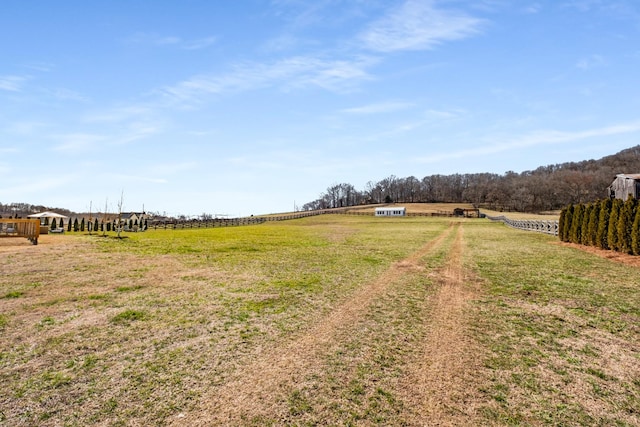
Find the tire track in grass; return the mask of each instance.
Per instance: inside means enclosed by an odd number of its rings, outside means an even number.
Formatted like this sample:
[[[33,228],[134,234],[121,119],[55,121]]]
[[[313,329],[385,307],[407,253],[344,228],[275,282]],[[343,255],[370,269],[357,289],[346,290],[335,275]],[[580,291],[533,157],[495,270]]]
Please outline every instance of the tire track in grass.
[[[321,355],[330,349],[342,333],[355,325],[366,313],[373,301],[380,296],[409,269],[420,268],[419,261],[425,256],[438,248],[453,230],[452,224],[447,229],[408,257],[394,264],[375,280],[363,286],[321,321],[309,328],[307,332],[281,347],[265,351],[260,358],[247,366],[239,368],[231,380],[217,388],[213,393],[203,399],[202,407],[195,413],[175,415],[168,423],[176,425],[242,425],[253,422],[261,418],[292,421],[288,410],[287,389],[292,385],[301,386],[298,382],[300,378],[305,378],[307,374],[321,371]]]
[[[464,227],[458,224],[455,240],[449,252],[445,266],[435,272],[435,283],[439,288],[427,303],[430,311],[426,319],[426,335],[422,350],[406,378],[402,393],[407,404],[412,425],[431,426],[462,425],[477,425],[476,409],[478,405],[478,397],[474,394],[475,384],[473,373],[477,371],[479,361],[475,354],[475,344],[469,337],[469,304],[479,292],[478,283],[466,273],[463,265],[464,247]]]

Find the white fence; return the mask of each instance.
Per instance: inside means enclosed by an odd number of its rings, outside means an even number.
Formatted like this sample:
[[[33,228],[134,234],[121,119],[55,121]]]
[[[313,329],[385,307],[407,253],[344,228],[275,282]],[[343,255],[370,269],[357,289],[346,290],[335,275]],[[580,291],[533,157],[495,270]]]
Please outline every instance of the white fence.
[[[498,217],[487,216],[487,218],[493,221],[501,221],[511,227],[523,230],[539,232],[556,236],[558,235],[558,221],[546,220],[516,220],[510,219],[504,216],[496,216]]]

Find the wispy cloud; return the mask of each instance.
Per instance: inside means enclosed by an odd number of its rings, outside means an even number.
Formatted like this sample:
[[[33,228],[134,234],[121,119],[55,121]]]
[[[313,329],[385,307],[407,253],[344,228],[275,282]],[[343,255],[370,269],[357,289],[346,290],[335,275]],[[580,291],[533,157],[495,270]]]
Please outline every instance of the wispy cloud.
[[[150,123],[131,123],[128,128],[122,135],[114,137],[114,143],[118,145],[122,145],[127,144],[144,139],[148,138],[157,133],[161,130],[155,125]]]
[[[552,130],[542,130],[518,137],[503,142],[491,143],[486,143],[475,148],[449,151],[433,155],[415,158],[418,163],[435,163],[447,160],[481,156],[545,145],[569,143],[597,137],[604,137],[616,135],[640,132],[640,121],[597,128],[571,132]]]
[[[388,15],[373,23],[367,30],[360,34],[359,39],[367,49],[382,52],[388,52],[410,50],[421,50],[430,49],[443,42],[467,38],[480,32],[483,21],[461,12],[446,10],[436,7],[435,1],[425,0],[407,0],[399,9],[391,11]]]
[[[572,1],[567,1],[561,4],[565,7],[574,8],[583,12],[589,12],[592,8],[597,7],[601,7],[603,3],[602,0],[570,0]]]
[[[183,41],[181,48],[188,50],[197,50],[205,48],[216,43],[217,38],[212,36],[213,37],[209,37],[193,40]]]
[[[51,63],[41,62],[30,62],[22,65],[24,67],[33,70],[41,72],[48,72],[54,69],[55,65]]]
[[[80,186],[87,185],[88,181],[95,183],[96,187],[91,190],[95,194],[100,194],[102,189],[106,194],[117,189],[117,198],[120,197],[120,187],[125,189],[125,204],[131,190],[126,190],[136,183],[162,185],[171,184],[171,176],[194,169],[197,162],[158,163],[144,166],[144,162],[136,163],[135,168],[121,167],[115,167],[105,168],[104,164],[98,161],[92,162],[78,162],[74,167],[66,170],[73,171],[74,176],[61,173],[54,176],[50,175],[32,178],[28,181],[39,183],[27,187],[17,183],[14,187],[21,188],[22,192],[41,191],[40,184],[43,186],[51,184],[51,188],[60,187],[63,182],[67,187],[70,182]],[[0,200],[4,189],[0,187]],[[113,200],[113,196],[108,199]],[[113,207],[109,210],[113,211]]]
[[[175,45],[181,42],[181,40],[179,37],[171,36],[164,36],[157,34],[153,33],[149,33],[139,32],[129,37],[125,40],[127,43],[134,44],[151,45],[160,46]]]
[[[22,86],[28,79],[28,77],[22,76],[9,75],[7,76],[0,76],[0,90],[2,90],[14,92],[18,92],[22,90]]]
[[[108,123],[118,123],[140,118],[141,117],[145,117],[153,112],[151,108],[145,105],[140,104],[138,105],[125,105],[101,111],[87,113],[83,118],[84,121],[90,123],[99,123],[103,122]]]
[[[114,174],[109,176],[115,181],[123,182],[127,183],[136,182],[144,182],[158,184],[164,184],[168,182],[165,178],[161,178],[146,176],[134,175],[118,174]]]
[[[575,66],[583,70],[586,70],[601,66],[606,65],[606,61],[604,57],[600,55],[594,54],[586,58],[582,58]]]
[[[55,135],[51,138],[57,143],[51,148],[55,151],[80,152],[115,146],[130,144],[130,143],[148,138],[160,132],[160,128],[156,124],[141,122],[139,123],[135,122],[130,124],[122,131],[113,131],[105,129],[104,134],[81,133],[81,132]]]
[[[570,0],[559,4],[563,7],[573,9],[583,13],[598,13],[598,19],[602,19],[603,15],[617,19],[624,20],[630,20],[637,22],[640,17],[640,13],[637,7],[637,2],[634,0]]]
[[[267,52],[280,52],[284,51],[289,50],[299,45],[300,41],[298,38],[290,34],[283,34],[268,40],[263,44],[263,49]]]
[[[372,58],[367,58],[363,57],[355,60],[325,60],[317,58],[310,61],[307,65],[300,68],[301,72],[293,75],[294,78],[290,86],[299,88],[314,85],[330,91],[339,92],[349,92],[353,90],[355,85],[363,81],[373,79],[366,69],[377,61]]]
[[[63,173],[53,175],[49,175],[21,177],[17,177],[12,184],[0,189],[0,198],[5,199],[14,199],[16,198],[23,199],[32,195],[41,195],[53,190],[63,188],[69,188],[69,184],[77,183],[77,176]]]
[[[540,12],[542,8],[543,7],[539,4],[541,3],[533,3],[529,5],[524,7],[524,13],[529,14],[536,14]]]
[[[12,170],[10,163],[6,162],[0,161],[0,175],[8,175]],[[2,153],[1,149],[0,152],[1,153]]]
[[[150,45],[157,46],[173,46],[181,49],[190,50],[197,50],[205,48],[213,44],[217,41],[217,38],[212,36],[196,39],[188,40],[175,36],[165,36],[153,33],[146,33],[140,32],[126,39],[126,42],[132,44]]]
[[[11,134],[18,135],[32,135],[45,130],[48,125],[44,122],[36,121],[18,121],[10,123],[6,126],[4,130]]]
[[[360,114],[364,115],[373,114],[387,113],[396,111],[403,110],[410,108],[414,106],[414,104],[405,102],[384,102],[380,103],[376,103],[362,106],[358,107],[348,108],[340,111],[349,114]]]
[[[53,148],[54,151],[61,151],[70,152],[85,151],[89,149],[94,148],[103,143],[108,139],[102,135],[83,133],[71,133],[69,134],[53,135],[53,139],[58,142]]]
[[[45,92],[56,99],[63,100],[77,101],[84,102],[88,100],[88,98],[75,91],[64,88],[58,88],[56,89],[46,89]]]
[[[174,174],[193,170],[198,167],[198,163],[194,161],[189,162],[167,163],[162,163],[153,165],[148,168],[150,174]]]
[[[218,132],[214,130],[189,130],[191,131],[187,131],[187,134],[191,136],[200,137],[209,136],[217,134]]]
[[[232,72],[220,75],[201,75],[190,78],[175,85],[160,90],[164,95],[179,101],[195,101],[204,95],[208,95],[250,90],[267,87],[278,87],[288,90],[310,86],[320,87],[332,91],[348,91],[357,83],[371,78],[367,70],[376,60],[370,57],[362,57],[350,60],[330,59],[308,56],[300,56],[283,59],[269,64],[253,63],[236,64]]]
[[[425,113],[427,117],[440,120],[451,119],[459,117],[465,111],[457,110],[449,110],[449,111],[429,109]]]
[[[369,8],[371,2],[355,1],[317,0],[311,1],[289,0],[271,0],[272,12],[281,19],[287,22],[288,27],[295,29],[307,28],[317,26],[321,26],[325,28],[332,25],[341,24],[355,17],[362,15],[364,9]],[[340,12],[336,13],[335,6],[340,5]]]

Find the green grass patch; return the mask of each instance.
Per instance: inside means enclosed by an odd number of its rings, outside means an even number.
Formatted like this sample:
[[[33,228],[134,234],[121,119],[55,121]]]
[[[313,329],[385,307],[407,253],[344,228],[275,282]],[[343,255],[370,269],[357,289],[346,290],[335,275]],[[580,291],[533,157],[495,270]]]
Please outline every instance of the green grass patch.
[[[93,294],[95,295],[91,295],[87,296],[87,299],[95,301],[98,301],[110,299],[108,294]]]
[[[50,316],[46,316],[38,323],[38,327],[42,328],[54,325],[56,324],[56,319]]]
[[[23,296],[24,294],[24,292],[20,291],[13,291],[6,293],[3,297],[3,298],[8,299],[19,298]]]
[[[120,286],[115,288],[115,291],[118,292],[130,292],[142,289],[145,286],[141,285],[134,285],[132,286]]]
[[[117,324],[128,324],[134,321],[139,321],[144,320],[148,317],[145,311],[138,310],[128,309],[119,313],[111,318],[111,322]]]
[[[72,377],[66,373],[54,371],[47,371],[42,375],[42,379],[44,383],[45,387],[52,388],[59,388],[68,384],[72,382]]]

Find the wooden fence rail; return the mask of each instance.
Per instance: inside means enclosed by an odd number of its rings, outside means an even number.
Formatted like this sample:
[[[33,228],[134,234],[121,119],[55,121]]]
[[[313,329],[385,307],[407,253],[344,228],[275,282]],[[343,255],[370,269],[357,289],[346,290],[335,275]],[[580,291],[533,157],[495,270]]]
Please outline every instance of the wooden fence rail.
[[[28,239],[32,244],[37,245],[40,232],[40,219],[0,219],[0,237],[23,237]]]
[[[493,221],[501,221],[511,227],[523,230],[539,232],[556,236],[558,235],[558,220],[516,220],[510,219],[504,216],[487,216],[487,218]]]
[[[344,214],[349,215],[372,216],[376,215],[373,211],[367,212],[344,208],[333,208],[320,210],[299,212],[287,214],[265,216],[259,217],[249,217],[225,219],[199,220],[192,220],[148,221],[148,229],[167,229],[171,230],[201,228],[227,227],[232,226],[251,225],[260,224],[265,222],[290,220],[327,214]],[[456,216],[451,212],[439,211],[441,212],[426,212],[408,213],[407,216],[433,217],[451,217]]]
[[[148,229],[163,229],[168,230],[206,228],[227,227],[260,224],[265,222],[265,218],[251,217],[247,217],[245,218],[219,219],[205,220],[186,220],[182,221],[178,220],[168,221],[148,221]]]
[[[439,211],[437,212],[407,212],[405,216],[408,217],[454,217],[458,216],[451,212]],[[344,212],[331,212],[334,213],[339,213],[348,215],[367,216],[375,216],[375,212],[350,211]],[[399,216],[394,216],[397,218]]]

